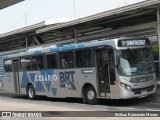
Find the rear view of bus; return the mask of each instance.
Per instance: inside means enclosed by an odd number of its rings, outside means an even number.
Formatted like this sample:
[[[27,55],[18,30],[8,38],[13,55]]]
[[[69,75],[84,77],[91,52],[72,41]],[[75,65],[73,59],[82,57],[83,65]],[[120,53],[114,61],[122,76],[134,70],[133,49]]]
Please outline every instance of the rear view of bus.
[[[133,98],[139,98],[147,96],[154,93],[156,90],[156,77],[154,69],[153,57],[152,55],[151,46],[149,40],[145,38],[141,38],[143,39],[120,39],[117,41],[116,59],[116,73],[117,71],[116,80],[116,84],[118,84],[119,88],[119,95],[113,94],[112,98],[122,99]]]

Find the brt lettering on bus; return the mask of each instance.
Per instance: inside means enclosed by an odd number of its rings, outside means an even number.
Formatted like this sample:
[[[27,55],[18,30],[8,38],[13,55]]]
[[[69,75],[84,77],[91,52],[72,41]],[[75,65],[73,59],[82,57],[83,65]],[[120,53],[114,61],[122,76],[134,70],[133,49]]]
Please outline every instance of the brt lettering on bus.
[[[62,88],[66,88],[72,90],[76,90],[76,87],[74,83],[74,77],[75,71],[67,71],[65,72],[60,72],[60,87]]]
[[[74,77],[75,71],[68,71],[64,72],[60,72],[60,81],[61,83],[66,82],[74,82]]]

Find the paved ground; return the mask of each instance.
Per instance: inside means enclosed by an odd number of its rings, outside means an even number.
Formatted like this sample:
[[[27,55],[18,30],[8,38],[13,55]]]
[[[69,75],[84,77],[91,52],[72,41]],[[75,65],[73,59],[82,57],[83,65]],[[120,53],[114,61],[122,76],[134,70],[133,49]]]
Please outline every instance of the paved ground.
[[[104,114],[107,116],[113,111],[160,111],[160,103],[159,105],[160,99],[160,90],[158,90],[156,94],[148,97],[146,98],[139,99],[123,100],[101,100],[98,105],[89,105],[83,104],[81,99],[72,99],[74,98],[66,99],[56,99],[44,97],[38,97],[38,99],[33,101],[29,100],[24,96],[10,95],[2,93],[0,93],[0,111],[49,111],[59,111],[58,115],[62,116],[68,113],[65,112],[68,111],[79,111],[81,114],[81,116],[92,114],[91,113],[87,111],[106,111]],[[59,120],[86,120],[105,120],[106,118],[106,117],[60,117],[56,117],[52,118],[52,117],[45,118],[45,119],[50,120],[50,119]],[[107,120],[132,120],[136,119],[147,120],[155,119],[153,120],[159,120],[160,118],[156,117],[153,118],[149,117],[142,117],[138,118],[134,117],[107,117],[107,118]],[[4,118],[0,118],[0,120],[4,120],[9,119],[17,120],[17,118]],[[29,119],[38,120],[44,119],[44,118],[36,118],[29,118]],[[28,118],[22,118],[28,120]],[[73,113],[74,115],[77,113]],[[20,118],[18,118],[18,119],[22,119]],[[81,111],[86,111],[84,112]]]
[[[2,94],[0,96],[0,111],[59,111],[59,114],[64,115],[62,114],[66,114],[65,111],[84,111],[86,112],[81,112],[83,117],[84,114],[88,114],[90,113],[86,111],[108,111],[103,114],[110,114],[112,110],[113,111],[156,111],[160,111],[160,106],[159,102],[151,101],[147,101],[153,97],[148,98],[127,100],[101,100],[99,104],[97,105],[89,105],[83,104],[81,99],[55,99],[43,97],[38,97],[38,100],[34,100],[34,101],[29,100],[24,96],[13,96]],[[106,119],[106,118],[100,117],[99,118],[95,117],[80,118],[76,117],[77,118],[70,117],[64,118],[66,117],[60,117],[62,118],[57,117],[53,118],[48,117],[45,119],[64,120],[64,119],[71,120],[80,120],[78,119],[85,120],[90,119],[94,120],[96,119],[101,120]],[[108,120],[121,120],[119,119],[127,120],[131,120],[136,118],[121,117],[117,118],[117,117],[110,118],[112,117],[107,117],[107,119]],[[152,118],[145,118],[141,117],[136,119],[146,120],[150,120]],[[44,118],[33,118],[37,120]],[[7,119],[5,118],[0,118],[0,120]],[[12,119],[17,120],[17,118],[9,118]],[[160,119],[160,118],[153,118],[156,119]]]
[[[122,100],[101,100],[98,105],[91,105],[83,104],[81,99],[70,98],[66,99],[59,99],[43,97],[38,97],[37,100],[29,100],[25,97],[27,96],[19,96],[11,95],[13,96],[1,94],[0,97],[0,110],[16,110],[14,109],[21,110],[35,110],[42,111],[40,110],[47,111],[60,111],[64,110],[75,111],[87,111],[85,110],[94,111],[107,111],[105,110],[114,111],[131,111],[129,110],[137,111],[160,110],[160,106],[159,102],[157,102],[150,100],[152,96],[147,98],[138,99]],[[6,107],[9,106],[11,107]]]

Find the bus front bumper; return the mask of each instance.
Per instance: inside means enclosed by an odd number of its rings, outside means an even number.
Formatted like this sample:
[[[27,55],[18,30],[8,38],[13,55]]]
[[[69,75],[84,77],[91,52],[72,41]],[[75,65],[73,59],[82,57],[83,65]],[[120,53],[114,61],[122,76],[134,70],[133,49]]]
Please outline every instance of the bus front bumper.
[[[145,88],[136,89],[132,89],[132,91],[129,91],[121,87],[120,98],[120,99],[124,99],[137,98],[142,98],[150,95],[155,93],[157,88],[157,86],[155,85],[150,86]]]

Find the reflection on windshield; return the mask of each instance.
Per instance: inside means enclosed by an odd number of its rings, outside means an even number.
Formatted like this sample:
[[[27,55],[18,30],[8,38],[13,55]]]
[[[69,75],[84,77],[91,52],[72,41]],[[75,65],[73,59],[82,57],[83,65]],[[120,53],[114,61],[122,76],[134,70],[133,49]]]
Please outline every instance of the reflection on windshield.
[[[120,55],[120,65],[119,63],[117,70],[118,68],[118,71],[119,75],[128,76],[144,75],[145,74],[153,73],[154,71],[153,59],[151,49],[149,48],[141,48],[139,49],[131,49],[123,50],[119,51]]]

